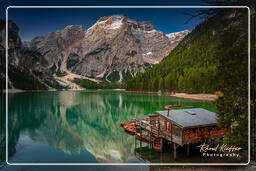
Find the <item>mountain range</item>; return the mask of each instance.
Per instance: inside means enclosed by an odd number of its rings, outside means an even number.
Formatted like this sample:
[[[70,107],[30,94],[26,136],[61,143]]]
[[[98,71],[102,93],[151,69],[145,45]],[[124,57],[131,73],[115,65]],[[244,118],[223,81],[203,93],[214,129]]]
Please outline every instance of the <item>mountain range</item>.
[[[29,89],[49,89],[49,87],[60,88],[72,88],[73,84],[67,83],[69,78],[71,83],[73,77],[65,78],[72,73],[76,77],[89,78],[94,80],[92,82],[124,81],[119,74],[119,70],[134,77],[125,83],[126,90],[137,91],[143,91],[171,93],[179,92],[188,93],[212,93],[219,92],[220,97],[215,101],[218,126],[231,129],[223,138],[223,143],[234,144],[244,149],[243,154],[247,153],[248,145],[248,121],[248,98],[251,97],[251,111],[255,111],[255,75],[255,46],[251,44],[251,52],[248,51],[248,41],[256,38],[254,32],[248,33],[248,14],[250,14],[252,26],[255,22],[255,3],[246,0],[246,4],[251,8],[222,8],[204,9],[199,12],[205,20],[200,24],[188,35],[175,47],[176,39],[180,33],[165,34],[159,31],[154,30],[152,23],[136,22],[137,26],[121,15],[117,15],[121,22],[117,19],[112,20],[113,16],[100,18],[88,31],[81,27],[77,27],[76,36],[71,35],[69,41],[60,36],[66,36],[72,32],[65,31],[75,26],[68,27],[61,31],[54,32],[34,39],[22,45],[21,41],[18,35],[18,28],[13,22],[9,21],[9,62],[8,71],[10,88]],[[4,35],[5,21],[0,20],[0,73],[1,89],[6,88],[4,83],[5,77],[5,50]],[[238,6],[245,5],[245,1],[224,1],[217,5],[228,6]],[[59,38],[49,41],[51,45],[43,43],[57,34]],[[78,42],[79,46],[70,46],[71,42]],[[119,55],[114,59],[110,52],[114,52]],[[63,85],[58,84],[63,78],[67,79],[63,81]],[[105,39],[96,39],[103,34]],[[55,52],[54,48],[61,49],[59,53]],[[115,62],[123,64],[114,67]],[[85,38],[91,41],[86,43]],[[66,55],[70,52],[75,55]],[[102,40],[107,43],[102,45]],[[248,82],[253,88],[248,87]],[[92,47],[87,49],[80,47]],[[122,68],[125,64],[127,68]],[[251,144],[255,148],[255,143]],[[93,31],[97,32],[94,36]],[[85,65],[89,63],[90,67]]]
[[[179,32],[168,34],[162,32],[155,29],[152,22],[142,22],[131,19],[124,15],[103,16],[93,25],[87,29],[82,26],[74,25],[67,26],[62,30],[48,33],[44,35],[33,38],[31,41],[22,43],[18,35],[19,28],[13,22],[9,22],[9,34],[14,36],[9,36],[9,64],[17,69],[21,67],[29,73],[38,84],[42,84],[39,88],[43,87],[47,89],[54,88],[62,88],[79,89],[82,87],[74,83],[74,79],[82,79],[91,81],[96,83],[105,82],[123,82],[128,80],[157,64],[169,54],[190,31],[186,30]],[[9,87],[13,88],[24,89],[12,83],[14,78],[10,78]],[[1,27],[1,39],[4,40],[4,27]],[[5,44],[4,41],[0,41],[4,51]],[[13,55],[11,51],[10,48],[13,49]]]

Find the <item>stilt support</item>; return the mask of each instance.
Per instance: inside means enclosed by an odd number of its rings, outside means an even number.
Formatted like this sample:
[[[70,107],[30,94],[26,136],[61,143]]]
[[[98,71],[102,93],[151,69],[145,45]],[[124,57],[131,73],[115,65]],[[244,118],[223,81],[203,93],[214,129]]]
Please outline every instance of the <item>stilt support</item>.
[[[173,144],[174,156],[174,160],[176,160],[176,150],[177,146],[174,142]]]
[[[160,152],[163,152],[163,138],[161,138],[160,141]]]
[[[190,152],[190,144],[188,142],[187,147],[187,156],[189,156]]]

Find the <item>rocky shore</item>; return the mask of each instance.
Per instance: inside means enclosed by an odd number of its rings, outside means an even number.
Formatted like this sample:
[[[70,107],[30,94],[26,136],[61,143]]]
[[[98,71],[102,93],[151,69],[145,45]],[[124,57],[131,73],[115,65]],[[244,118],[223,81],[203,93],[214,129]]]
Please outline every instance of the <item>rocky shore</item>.
[[[215,101],[218,97],[218,95],[212,94],[196,94],[180,93],[171,93],[167,92],[163,93],[159,91],[160,92],[144,91],[125,91],[128,92],[133,93],[137,93],[154,94],[163,95],[176,97],[179,98],[191,99],[196,100],[211,101]]]

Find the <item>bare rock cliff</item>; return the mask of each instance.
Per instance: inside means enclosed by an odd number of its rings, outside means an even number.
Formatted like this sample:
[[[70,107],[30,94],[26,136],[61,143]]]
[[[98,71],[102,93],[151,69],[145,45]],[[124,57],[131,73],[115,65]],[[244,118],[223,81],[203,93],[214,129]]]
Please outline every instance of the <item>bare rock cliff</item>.
[[[29,67],[38,70],[49,70],[58,77],[72,73],[86,77],[113,82],[117,81],[121,82],[130,78],[159,62],[171,52],[171,50],[190,32],[184,32],[181,37],[176,37],[175,41],[169,36],[160,31],[155,30],[152,22],[139,22],[131,19],[123,15],[103,16],[92,26],[87,30],[81,26],[76,26],[72,25],[66,27],[62,30],[50,33],[34,38],[27,46],[37,49],[42,55],[39,64],[37,64],[26,61],[30,66]]]

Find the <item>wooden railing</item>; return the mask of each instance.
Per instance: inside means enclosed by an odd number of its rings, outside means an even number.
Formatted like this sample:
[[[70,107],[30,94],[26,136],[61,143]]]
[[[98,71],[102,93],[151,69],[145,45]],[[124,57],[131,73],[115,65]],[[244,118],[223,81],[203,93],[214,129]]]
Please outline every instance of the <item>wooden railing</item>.
[[[171,133],[169,130],[165,130],[163,126],[159,124],[159,122],[156,124],[150,124],[150,122],[148,121],[149,123],[144,122],[146,121],[141,120],[137,120],[136,125],[140,126],[142,129],[147,131],[154,135],[156,137],[163,138],[169,141],[174,142],[178,144],[181,144],[182,140],[182,136],[178,136],[173,134],[173,129]]]

